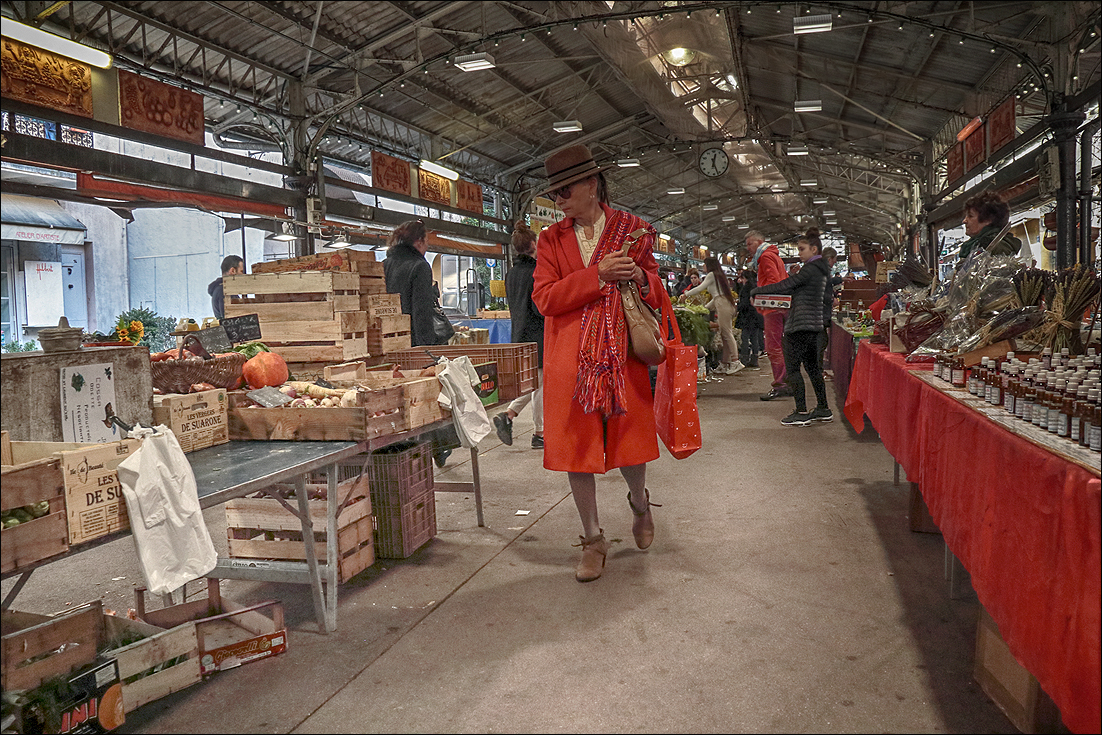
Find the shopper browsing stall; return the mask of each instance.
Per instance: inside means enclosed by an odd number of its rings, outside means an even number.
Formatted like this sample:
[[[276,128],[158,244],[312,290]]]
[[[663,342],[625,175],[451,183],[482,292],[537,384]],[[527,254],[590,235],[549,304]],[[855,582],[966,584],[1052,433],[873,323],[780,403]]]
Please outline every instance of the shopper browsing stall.
[[[786,383],[783,340],[788,313],[787,309],[762,309],[764,324],[764,335],[765,351],[769,358],[773,377],[770,391],[759,398],[766,401],[792,395]],[[746,254],[750,261],[750,269],[756,271],[758,287],[765,287],[785,280],[787,273],[777,246],[765,242],[763,235],[758,230],[751,230],[746,237]]]
[[[735,299],[727,279],[721,268],[718,258],[709,255],[704,261],[706,275],[700,284],[684,292],[681,298],[686,299],[705,291],[712,297],[707,307],[716,311],[718,329],[722,344],[722,362],[717,372],[733,375],[741,371],[745,366],[738,357],[738,347],[733,336],[733,321],[736,304]]]
[[[1009,221],[1009,207],[996,192],[986,191],[971,198],[965,202],[963,223],[968,240],[961,244],[958,259],[958,265],[963,264],[973,252],[987,251],[993,255],[1016,255],[1021,251],[1022,243],[1020,239],[1008,233],[993,243],[996,236]]]

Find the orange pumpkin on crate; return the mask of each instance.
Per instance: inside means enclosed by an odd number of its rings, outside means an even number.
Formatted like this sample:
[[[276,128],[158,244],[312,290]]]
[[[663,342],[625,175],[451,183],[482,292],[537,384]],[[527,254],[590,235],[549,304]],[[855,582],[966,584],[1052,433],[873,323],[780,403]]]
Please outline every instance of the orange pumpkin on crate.
[[[280,386],[289,379],[289,371],[286,361],[276,353],[270,352],[261,352],[244,363],[242,371],[243,377],[250,388],[255,390],[267,386]]]

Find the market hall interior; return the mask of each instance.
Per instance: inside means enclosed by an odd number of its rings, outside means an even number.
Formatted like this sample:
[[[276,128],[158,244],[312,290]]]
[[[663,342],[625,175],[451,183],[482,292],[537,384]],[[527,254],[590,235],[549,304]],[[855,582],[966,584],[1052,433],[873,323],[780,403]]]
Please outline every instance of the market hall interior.
[[[211,682],[166,697],[129,714],[119,733],[253,732],[1018,732],[972,678],[979,604],[973,593],[951,600],[941,536],[910,531],[907,481],[894,482],[893,462],[870,425],[858,436],[830,397],[837,421],[797,429],[780,425],[788,401],[760,402],[770,374],[765,361],[761,372],[748,371],[699,386],[703,449],[679,462],[666,453],[650,466],[648,481],[658,532],[649,551],[634,549],[623,481],[615,471],[597,480],[605,536],[616,540],[601,579],[584,585],[574,581],[578,519],[563,475],[542,469],[540,452],[527,447],[532,424],[526,411],[516,421],[514,446],[502,446],[492,434],[481,457],[486,528],[478,528],[470,495],[437,493],[437,537],[406,560],[383,560],[341,587],[339,627],[332,635],[319,635],[308,587],[223,580],[223,593],[245,604],[278,598],[285,604],[290,646],[285,654],[215,675]],[[20,595],[21,607],[57,611],[95,598],[124,615],[141,580],[129,536],[42,568]],[[204,513],[217,549],[225,554],[224,510],[219,506]],[[469,481],[470,463],[455,454],[437,478]],[[203,583],[188,585],[189,600],[206,593]]]

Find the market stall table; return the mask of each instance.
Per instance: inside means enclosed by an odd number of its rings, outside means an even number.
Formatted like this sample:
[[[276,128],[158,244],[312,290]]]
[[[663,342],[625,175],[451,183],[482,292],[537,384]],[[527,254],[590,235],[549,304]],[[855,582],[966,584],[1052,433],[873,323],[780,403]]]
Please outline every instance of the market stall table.
[[[863,342],[859,349],[844,413],[858,431],[863,427],[862,413],[873,421],[885,446],[918,485],[948,547],[969,572],[978,598],[995,622],[1010,650],[1060,708],[1065,724],[1074,732],[1099,732],[1102,727],[1102,674],[1100,668],[1102,573],[1102,485],[1097,462],[1079,462],[1029,439],[1029,431],[994,421],[947,386],[940,386],[912,369],[917,367],[882,346]]]

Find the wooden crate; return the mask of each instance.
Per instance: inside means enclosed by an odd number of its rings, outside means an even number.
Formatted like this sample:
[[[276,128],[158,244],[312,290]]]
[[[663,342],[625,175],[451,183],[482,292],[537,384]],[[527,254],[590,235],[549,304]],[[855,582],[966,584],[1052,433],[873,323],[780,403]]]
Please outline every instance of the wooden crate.
[[[95,640],[83,653],[102,651],[101,658],[116,659],[122,686],[124,711],[128,713],[145,704],[195,684],[201,680],[195,624],[189,622],[168,630],[124,617],[103,613],[101,601],[97,600],[54,616],[10,611],[4,611],[5,646],[10,641],[13,648],[28,645],[26,652],[5,651],[9,654],[30,658],[47,645]],[[78,659],[64,660],[54,656],[18,668],[14,683],[23,684],[69,673],[68,667],[79,668],[91,663],[86,655]],[[187,656],[181,663],[126,683],[131,679],[169,661]],[[136,635],[144,636],[141,640],[121,646],[111,644]],[[23,678],[23,668],[31,668],[30,677]]]
[[[320,362],[339,363],[368,355],[368,316],[366,311],[356,311],[338,312],[333,320],[272,322],[262,324],[263,342],[274,352],[280,355],[288,364]]]
[[[165,425],[172,430],[185,453],[229,442],[226,391],[222,389],[189,394],[175,394],[153,395],[153,417],[155,425]]]
[[[363,405],[358,407],[310,408],[247,408],[238,406],[245,392],[233,392],[230,397],[229,434],[231,440],[360,441],[404,431],[407,419],[403,411],[405,403],[404,394],[400,387],[384,388],[362,393],[359,398]]]
[[[509,310],[500,310],[478,309],[477,312],[477,318],[482,319],[511,319],[511,315]]]
[[[336,321],[338,312],[359,311],[359,275],[351,272],[321,271],[292,271],[286,272],[223,276],[223,285],[226,302],[226,316],[230,317],[256,313],[260,321],[262,333],[266,341],[265,324],[275,322],[308,321]]]
[[[977,629],[977,636],[974,677],[981,687],[1019,730],[1024,733],[1060,732],[1062,724],[1058,708],[1048,695],[1042,690],[1036,678],[1016,660],[1003,639],[994,620],[981,605]]]
[[[229,556],[237,558],[291,560],[306,560],[302,534],[301,521],[277,500],[269,497],[232,499],[225,506]],[[343,507],[339,510],[337,535],[338,549],[338,580],[344,583],[374,563],[374,550],[371,500],[366,475],[338,484],[338,495]],[[309,506],[314,533],[315,553],[319,563],[327,563],[327,500],[309,500]],[[297,499],[289,499],[288,503],[297,509]]]
[[[400,295],[386,293],[366,294],[361,291],[361,309],[367,312],[369,318],[394,316],[402,314]]]
[[[76,546],[127,529],[129,524],[126,506],[117,474],[117,466],[140,447],[140,440],[127,439],[105,444],[91,444],[56,442],[11,442],[11,451],[16,463],[33,463],[42,459],[56,456],[60,461],[66,516],[68,546]]]
[[[287,651],[287,635],[282,604],[273,600],[246,606],[220,594],[219,580],[207,578],[207,598],[153,610],[145,610],[145,588],[135,588],[135,609],[139,619],[156,626],[170,629],[194,621],[198,646],[201,676],[206,676]],[[271,609],[270,617],[259,611]]]
[[[367,339],[368,355],[384,355],[398,350],[409,349],[411,344],[410,317],[404,313],[393,316],[373,318],[367,328]]]
[[[103,639],[103,620],[102,603],[98,600],[55,617],[7,611],[0,616],[0,627],[3,633],[0,654],[0,684],[5,691],[34,689],[47,679],[66,675],[95,661],[98,649]],[[63,646],[64,650],[53,653]]]
[[[355,377],[348,379],[347,366],[336,366],[347,369],[341,372],[330,372],[329,375],[344,375],[345,378],[326,378],[336,387],[346,387],[365,386],[374,390],[400,390],[402,395],[401,424],[403,431],[430,424],[450,416],[450,412],[441,407],[438,400],[441,388],[438,378],[417,376],[400,378],[392,378],[389,370],[370,370],[362,363],[355,363],[363,369],[358,368]]]
[[[425,350],[438,357],[451,358],[462,355],[468,355],[474,364],[497,362],[500,397],[502,401],[511,400],[538,387],[538,355],[536,342],[526,343],[509,343],[485,345],[436,345],[429,347],[419,347],[386,354],[386,361],[398,364],[402,370],[420,370],[433,362]]]
[[[8,575],[67,553],[69,547],[66,514],[65,489],[60,457],[47,455],[36,460],[5,466],[0,470],[0,482],[2,489],[0,496],[0,509],[6,511],[49,500],[49,514],[3,530],[0,534],[0,573]],[[8,446],[13,449],[19,443],[14,442]]]
[[[250,268],[250,273],[269,273],[299,271],[327,271],[327,270],[348,272],[352,270],[350,261],[346,255],[338,253],[321,253],[298,257],[267,261],[253,264]]]
[[[8,431],[0,431],[0,465],[9,465],[13,464],[11,449],[11,443],[10,436]]]

